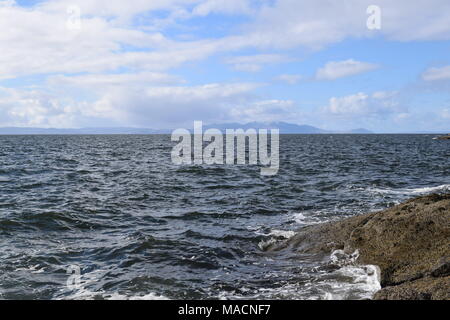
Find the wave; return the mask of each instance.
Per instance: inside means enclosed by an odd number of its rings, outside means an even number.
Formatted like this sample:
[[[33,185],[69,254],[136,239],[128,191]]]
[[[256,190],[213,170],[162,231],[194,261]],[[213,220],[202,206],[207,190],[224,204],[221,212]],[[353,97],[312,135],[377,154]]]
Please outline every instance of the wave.
[[[270,231],[271,232],[265,236],[270,236],[270,238],[266,240],[263,240],[258,243],[258,247],[263,251],[264,251],[271,245],[281,240],[285,240],[290,238],[294,236],[296,232],[292,231],[280,230],[275,229]]]
[[[353,266],[345,266],[332,273],[332,276],[338,279],[347,279],[346,281],[340,280],[333,280],[319,284],[319,290],[323,290],[323,299],[328,300],[342,300],[365,299],[372,299],[374,294],[381,289],[379,267],[372,265],[357,265]]]
[[[300,212],[294,214],[293,218],[295,222],[301,225],[313,225],[321,223],[327,222],[327,219],[312,216],[308,215],[307,217],[304,213]],[[327,218],[330,219],[331,219],[331,217]]]
[[[340,268],[338,269],[326,277],[332,277],[332,280],[323,282],[318,288],[324,292],[323,298],[327,300],[371,299],[376,292],[381,289],[381,272],[379,267],[374,265],[361,265],[357,263],[359,256],[359,249],[350,254],[346,253],[342,250],[334,250],[330,257],[331,264]]]
[[[417,195],[430,193],[437,192],[443,192],[450,191],[450,184],[443,184],[445,185],[441,185],[433,187],[410,188],[400,189],[392,189],[374,188],[370,188],[368,189],[370,192],[386,194],[408,195]]]
[[[90,300],[94,299],[119,301],[120,300],[171,300],[164,296],[154,293],[150,293],[143,295],[128,295],[117,293],[107,293],[100,291],[101,292],[96,291],[92,291],[85,289],[81,289],[68,296],[62,299],[69,300]]]
[[[372,265],[348,265],[331,272],[317,268],[314,276],[310,273],[304,273],[305,281],[280,281],[275,285],[258,288],[241,287],[232,291],[222,291],[218,294],[217,298],[221,300],[254,300],[265,299],[271,300],[275,299],[288,300],[361,300],[372,299],[374,294],[381,289],[379,267]]]

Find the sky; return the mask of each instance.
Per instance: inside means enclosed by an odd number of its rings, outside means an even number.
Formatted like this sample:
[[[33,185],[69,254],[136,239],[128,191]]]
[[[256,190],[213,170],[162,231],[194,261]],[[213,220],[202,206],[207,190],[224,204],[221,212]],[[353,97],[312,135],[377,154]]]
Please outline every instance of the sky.
[[[192,127],[193,121],[200,120],[208,124],[234,122],[286,122],[311,125],[330,130],[345,130],[364,128],[377,132],[393,132],[450,131],[450,1],[446,0],[340,0],[65,0],[0,0],[0,127],[80,128],[85,127],[140,127],[153,129]],[[379,11],[366,10],[374,4]]]

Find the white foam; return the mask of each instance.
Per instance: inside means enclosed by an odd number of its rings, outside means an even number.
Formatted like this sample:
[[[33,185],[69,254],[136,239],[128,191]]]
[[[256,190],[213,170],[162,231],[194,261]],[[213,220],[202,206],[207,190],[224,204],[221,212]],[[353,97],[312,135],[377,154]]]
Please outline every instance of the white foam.
[[[358,249],[353,252],[354,253],[348,254],[344,252],[346,251],[342,250],[336,250],[331,253],[330,258],[332,264],[340,266],[355,264],[360,255]]]
[[[283,240],[288,239],[294,236],[295,232],[293,231],[281,230],[273,229],[275,230],[271,230],[269,234],[266,235],[269,236],[273,236],[267,240],[263,240],[258,243],[258,247],[262,250],[264,251],[266,248],[280,240]]]
[[[272,288],[263,288],[253,289],[243,288],[238,291],[241,292],[245,292],[245,294],[240,293],[225,291],[218,293],[218,300],[268,300],[274,299],[291,300],[313,300],[320,299],[319,295],[313,296],[309,289],[311,289],[303,284],[295,283],[287,284],[280,287]]]
[[[334,280],[330,281],[321,289],[323,292],[323,298],[327,300],[358,299],[371,299],[376,292],[381,289],[381,272],[379,267],[374,265],[360,265],[356,262],[359,257],[359,249],[350,254],[346,253],[342,250],[336,250],[331,254],[330,259],[331,263],[340,267],[339,269],[331,274],[332,278],[341,280]],[[342,280],[344,279],[349,279],[346,281]]]
[[[334,276],[341,279],[341,277],[349,279],[348,281],[340,281],[334,280],[327,283],[321,289],[323,292],[323,299],[328,300],[366,299],[371,299],[376,292],[381,289],[380,278],[380,270],[378,266],[370,265],[360,265],[358,266],[345,266],[334,272]]]
[[[156,293],[151,293],[141,296],[130,296],[122,295],[117,293],[113,293],[108,299],[109,300],[171,300],[167,298],[167,297],[155,294]]]
[[[103,291],[92,291],[88,289],[80,288],[73,293],[61,299],[68,300],[91,300],[95,299],[110,300],[169,300],[167,297],[153,293],[150,293],[143,295],[134,296],[130,295],[126,295],[115,292],[116,293],[107,293]]]
[[[330,257],[331,263],[340,267],[336,271],[330,272],[325,269],[318,268],[313,274],[309,271],[301,272],[305,278],[310,278],[310,281],[300,282],[295,281],[278,286],[266,288],[255,288],[253,289],[245,288],[235,291],[228,291],[219,293],[219,299],[223,300],[248,299],[277,299],[300,300],[356,300],[371,299],[376,292],[381,289],[380,278],[381,273],[379,267],[372,265],[358,265],[357,260],[359,256],[359,250],[347,255],[343,250],[336,250]],[[278,274],[272,274],[273,279],[277,279]]]
[[[311,216],[307,216],[303,213],[301,212],[299,213],[295,213],[293,217],[294,221],[299,224],[304,225],[312,225],[321,223],[326,222],[326,220]]]
[[[295,234],[295,232],[294,231],[278,230],[275,229],[271,231],[269,235],[275,236],[276,237],[280,237],[286,239],[288,239],[294,236]]]
[[[277,239],[273,238],[271,238],[267,240],[263,240],[258,243],[258,247],[263,251],[265,250],[271,245],[277,242]]]
[[[377,193],[390,194],[397,194],[412,195],[416,194],[417,195],[429,193],[446,191],[450,191],[450,184],[443,184],[445,185],[441,185],[433,187],[412,188],[408,189],[409,188],[401,189],[393,189],[373,188],[369,188],[369,191]]]
[[[45,272],[45,267],[40,268],[39,264],[28,268],[19,268],[14,271],[23,271],[30,272],[34,274],[36,274]]]
[[[297,283],[289,283],[271,288],[262,288],[252,289],[244,288],[237,293],[236,291],[228,292],[221,292],[218,297],[221,300],[231,300],[250,299],[254,300],[263,299],[305,300],[360,300],[371,299],[376,292],[381,289],[379,268],[371,265],[363,266],[345,266],[331,273],[319,271],[316,278],[309,282]]]
[[[99,269],[94,271],[83,274],[77,287],[73,288],[66,287],[61,290],[58,299],[63,300],[92,300],[96,299],[105,300],[170,300],[166,297],[152,292],[146,294],[140,295],[128,295],[117,292],[107,292],[100,290],[95,291],[89,288],[89,286],[94,285],[102,278],[107,271],[108,270]]]

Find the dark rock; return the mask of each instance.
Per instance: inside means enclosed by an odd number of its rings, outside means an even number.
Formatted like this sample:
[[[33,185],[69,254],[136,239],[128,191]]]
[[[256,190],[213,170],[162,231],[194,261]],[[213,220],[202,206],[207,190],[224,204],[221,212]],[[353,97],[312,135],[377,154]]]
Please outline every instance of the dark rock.
[[[410,282],[406,282],[400,285],[387,287],[382,289],[375,294],[374,299],[379,300],[448,300],[450,296],[450,277],[439,279],[431,278],[427,277]]]
[[[436,277],[441,277],[450,276],[450,257],[444,257],[446,258],[442,258],[440,262],[434,267],[433,268],[431,272],[431,276]]]
[[[437,140],[450,140],[450,134],[446,136],[443,136],[437,137]]]
[[[384,288],[374,298],[405,299],[430,299],[441,298],[450,299],[450,293],[442,288],[449,288],[448,283],[449,261],[442,258],[450,256],[450,194],[435,194],[410,200],[392,208],[376,213],[371,213],[346,219],[341,221],[306,227],[302,229],[293,237],[285,242],[272,245],[269,250],[274,251],[291,249],[298,253],[316,253],[330,254],[333,250],[342,249],[347,253],[351,253],[358,249],[360,253],[357,263],[379,265],[381,272],[381,284]],[[438,294],[434,293],[433,288],[437,289]]]

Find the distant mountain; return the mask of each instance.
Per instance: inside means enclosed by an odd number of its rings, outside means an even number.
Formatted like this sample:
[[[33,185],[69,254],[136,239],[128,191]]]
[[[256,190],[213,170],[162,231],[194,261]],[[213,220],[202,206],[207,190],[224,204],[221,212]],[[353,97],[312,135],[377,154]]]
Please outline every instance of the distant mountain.
[[[369,130],[362,128],[357,128],[359,129],[354,129],[348,132],[348,133],[357,134],[373,134],[373,132]]]
[[[224,132],[227,129],[238,129],[240,128],[246,130],[251,128],[256,129],[279,129],[281,134],[330,134],[334,133],[349,134],[370,134],[374,133],[364,128],[360,128],[348,131],[333,131],[321,129],[313,126],[307,125],[300,125],[283,122],[272,122],[268,123],[258,122],[252,122],[246,124],[232,123],[216,124],[204,126],[205,129],[212,128],[216,128]]]
[[[269,123],[255,122],[243,124],[237,123],[229,123],[208,125],[204,126],[205,129],[214,128],[218,129],[224,132],[227,129],[242,129],[246,130],[251,129],[279,129],[281,134],[315,134],[328,133],[328,131],[311,126],[307,125],[299,125],[282,122],[273,122]]]
[[[108,134],[170,134],[173,129],[165,129],[159,130],[144,128],[115,127],[107,128],[55,129],[57,128],[37,128],[15,127],[5,127],[0,129],[0,135],[85,135]],[[251,122],[246,124],[234,123],[224,123],[220,124],[204,125],[203,129],[215,128],[225,132],[226,129],[242,129],[246,130],[251,129],[279,129],[281,134],[322,134],[341,133],[364,134],[373,133],[370,131],[362,128],[353,130],[347,132],[337,131],[329,131],[308,125],[300,125],[283,122],[272,122],[268,123],[258,122]]]

